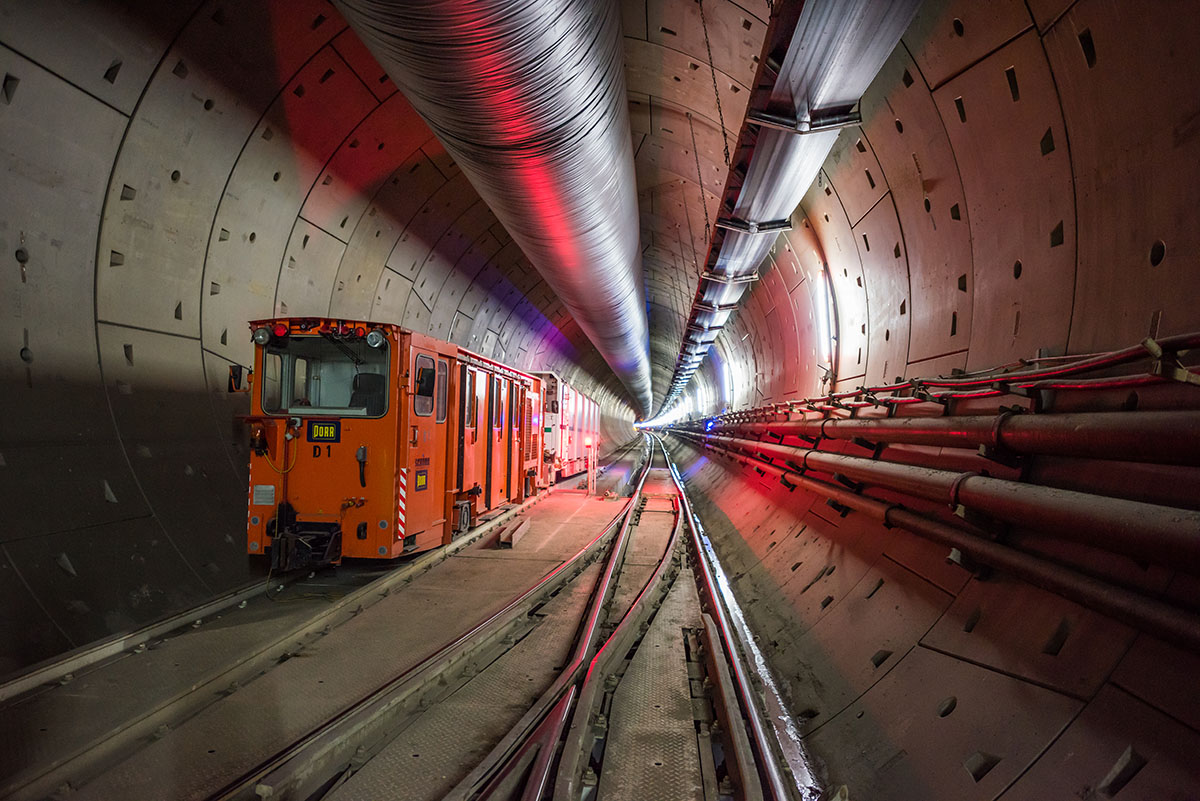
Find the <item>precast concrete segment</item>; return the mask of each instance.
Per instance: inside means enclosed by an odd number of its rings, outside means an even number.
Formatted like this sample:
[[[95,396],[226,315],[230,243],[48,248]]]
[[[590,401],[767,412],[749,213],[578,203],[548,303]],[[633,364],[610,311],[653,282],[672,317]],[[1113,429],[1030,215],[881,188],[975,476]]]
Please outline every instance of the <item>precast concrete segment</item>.
[[[619,10],[613,3],[585,0],[554,4],[539,0],[475,0],[469,3],[436,2],[399,4],[368,0],[338,0],[340,10],[438,138],[625,385],[636,407],[648,415],[651,403],[649,333],[640,263],[638,208],[622,56]]]
[[[77,791],[76,798],[203,799],[222,788],[228,781],[261,764],[299,739],[454,639],[459,631],[503,608],[513,598],[562,563],[562,558],[500,560],[465,558],[460,554],[442,563],[403,590],[395,592],[330,633],[316,645],[303,651],[303,658],[290,658],[254,682],[207,708],[177,728]],[[552,496],[532,510],[531,517],[568,513],[585,503],[604,511],[590,528],[593,538],[611,520],[615,505],[577,496]],[[533,543],[547,532],[534,529],[521,541]],[[463,621],[463,626],[448,626],[448,621]]]

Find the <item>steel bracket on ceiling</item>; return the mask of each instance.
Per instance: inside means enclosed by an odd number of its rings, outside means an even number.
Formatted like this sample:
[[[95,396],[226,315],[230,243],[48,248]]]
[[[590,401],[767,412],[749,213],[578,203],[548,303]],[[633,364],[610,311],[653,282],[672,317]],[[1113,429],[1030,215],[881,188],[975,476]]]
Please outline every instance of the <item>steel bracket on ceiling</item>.
[[[699,311],[712,313],[731,312],[737,309],[737,304],[728,304],[722,305],[718,304],[696,303],[695,308]]]
[[[861,112],[856,110],[846,111],[842,109],[834,110],[825,110],[817,109],[812,111],[807,119],[799,119],[789,116],[754,110],[748,111],[746,121],[757,126],[802,135],[860,125],[862,121]]]
[[[738,276],[724,275],[715,274],[709,271],[704,271],[700,276],[702,280],[728,285],[735,285],[751,283],[760,279],[760,277],[757,271],[752,273]]]
[[[762,222],[754,222],[731,217],[719,217],[716,222],[715,227],[749,234],[774,233],[792,230],[791,220],[785,219]]]

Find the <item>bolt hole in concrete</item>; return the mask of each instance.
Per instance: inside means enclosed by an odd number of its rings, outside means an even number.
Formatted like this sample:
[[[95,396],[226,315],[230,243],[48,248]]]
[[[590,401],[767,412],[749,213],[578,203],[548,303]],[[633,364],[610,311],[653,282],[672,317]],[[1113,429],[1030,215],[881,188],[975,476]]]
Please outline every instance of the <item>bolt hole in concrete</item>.
[[[1150,262],[1152,266],[1158,266],[1163,260],[1165,256],[1165,243],[1161,240],[1156,240],[1152,246],[1150,253]]]
[[[15,257],[18,263],[23,264],[27,263],[29,259],[28,253],[26,249],[20,246],[15,252]]]
[[[252,231],[249,235],[248,240],[252,243],[256,241],[256,233]]]
[[[952,23],[953,29],[956,35],[960,37],[964,36],[964,27],[963,23],[960,18],[955,18]]]
[[[276,171],[273,175],[273,179],[274,183],[279,181],[281,176],[280,172]]]
[[[897,118],[895,121],[895,125],[897,132],[902,134],[904,129],[901,121]]]
[[[213,749],[209,749],[207,753],[211,754],[215,754],[217,750]]]
[[[944,718],[951,714],[957,706],[957,697],[951,696],[942,700],[938,706],[937,713],[939,717]]]
[[[214,101],[211,99],[207,99],[204,103],[203,107],[207,111],[211,110],[214,106]]]
[[[1013,271],[1014,279],[1020,279],[1022,272],[1022,264],[1020,260],[1016,260],[1014,264]]]
[[[26,363],[31,363],[33,359],[31,350],[27,347],[22,347],[19,353],[21,360]]]
[[[173,183],[177,183],[180,180],[181,174],[179,170],[175,170],[171,172],[170,178]]]

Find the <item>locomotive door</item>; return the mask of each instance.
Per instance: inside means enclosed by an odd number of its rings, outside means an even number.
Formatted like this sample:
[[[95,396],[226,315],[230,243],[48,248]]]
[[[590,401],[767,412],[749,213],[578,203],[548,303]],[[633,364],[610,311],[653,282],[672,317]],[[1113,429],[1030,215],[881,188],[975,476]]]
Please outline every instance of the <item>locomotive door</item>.
[[[481,496],[475,500],[476,514],[489,507],[489,499],[486,494],[490,440],[487,427],[487,403],[490,381],[489,374],[473,366],[462,365],[460,376],[462,383],[460,391],[459,464],[458,486],[461,492],[470,492],[478,486]]]
[[[410,380],[410,394],[409,424],[402,434],[406,439],[408,455],[406,468],[399,477],[398,505],[405,535],[405,550],[439,544],[442,539],[445,520],[443,503],[446,476],[445,471],[447,439],[449,363],[443,356],[414,346],[411,350],[409,370]]]
[[[520,500],[524,497],[522,444],[526,438],[523,432],[526,417],[525,388],[514,380],[510,394],[509,448],[510,459],[508,468],[510,499]]]
[[[489,508],[493,508],[506,501],[509,496],[507,490],[508,465],[507,430],[506,422],[509,418],[509,381],[498,376],[491,376],[488,407],[489,411],[488,427],[487,484],[486,490]]]

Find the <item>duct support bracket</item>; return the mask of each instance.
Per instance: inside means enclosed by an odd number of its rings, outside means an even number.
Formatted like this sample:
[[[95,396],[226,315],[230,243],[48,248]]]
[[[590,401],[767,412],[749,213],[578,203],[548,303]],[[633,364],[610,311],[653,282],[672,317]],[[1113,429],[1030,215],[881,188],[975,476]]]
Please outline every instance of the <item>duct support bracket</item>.
[[[834,130],[861,124],[862,120],[861,111],[829,110],[816,109],[812,111],[807,119],[798,119],[784,115],[775,114],[765,111],[748,111],[746,121],[757,126],[802,135]]]
[[[725,305],[716,304],[696,303],[695,308],[699,311],[711,313],[731,312],[737,309],[737,304],[723,304]]]
[[[717,228],[750,234],[759,234],[783,232],[792,230],[792,225],[789,219],[760,222],[747,221],[739,218],[727,217],[719,217],[715,224]]]
[[[760,277],[757,271],[743,275],[722,275],[706,271],[700,275],[702,280],[728,285],[740,285],[756,282]]]

